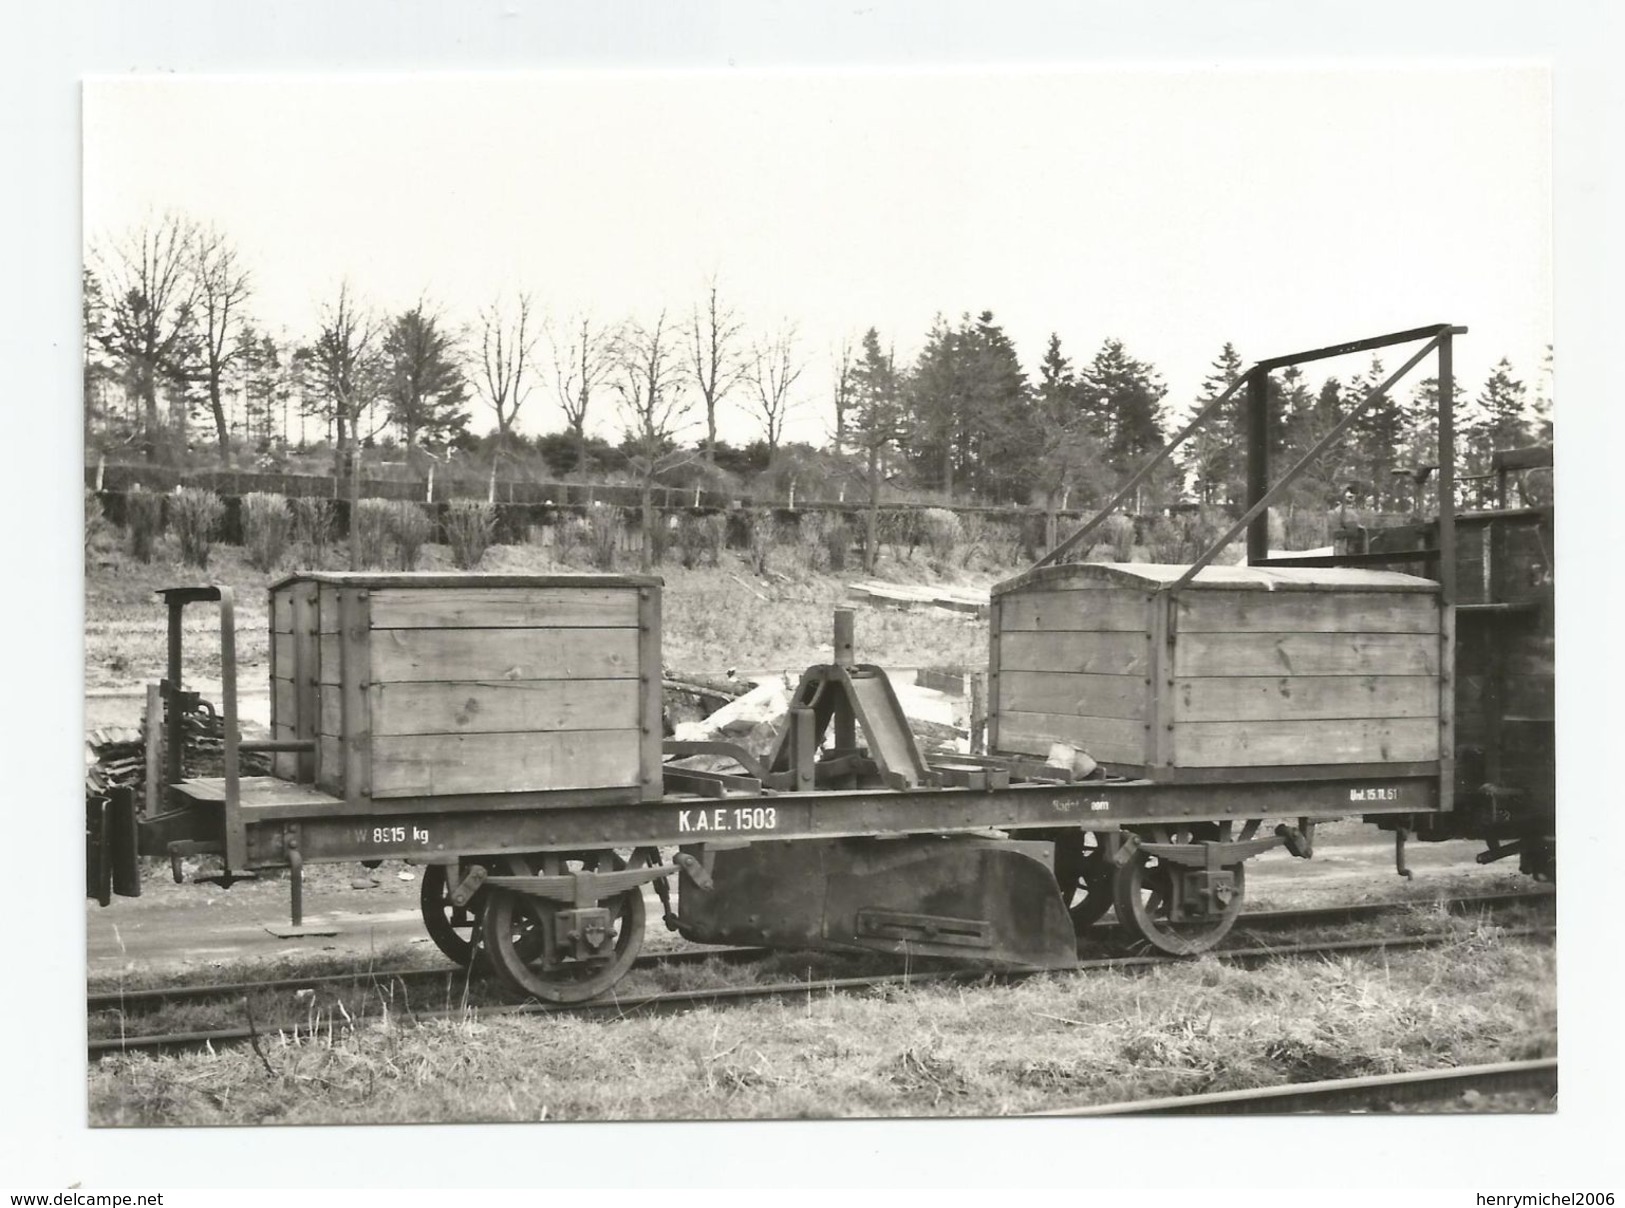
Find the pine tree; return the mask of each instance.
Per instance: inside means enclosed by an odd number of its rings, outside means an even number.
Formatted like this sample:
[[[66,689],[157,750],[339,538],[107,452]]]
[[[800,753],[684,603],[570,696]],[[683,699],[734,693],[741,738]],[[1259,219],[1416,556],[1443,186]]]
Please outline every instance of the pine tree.
[[[1243,388],[1237,391],[1187,439],[1180,452],[1180,466],[1193,483],[1197,499],[1203,503],[1225,503],[1240,500],[1245,495],[1246,394]],[[1226,342],[1203,382],[1201,392],[1190,413],[1192,417],[1215,399],[1240,377],[1244,367],[1242,359],[1232,343]]]
[[[1392,482],[1397,453],[1403,437],[1404,423],[1401,406],[1390,391],[1370,402],[1350,430],[1352,463],[1364,481],[1373,508],[1380,511],[1388,504],[1396,503],[1409,508],[1409,487]],[[1374,354],[1368,369],[1351,380],[1348,395],[1352,406],[1359,406],[1376,386],[1386,379],[1387,373],[1378,355]]]
[[[1159,406],[1167,390],[1153,367],[1130,356],[1119,339],[1107,339],[1079,378],[1080,397],[1087,412],[1098,426],[1112,471],[1125,477],[1163,443]]]
[[[878,510],[887,452],[897,440],[902,428],[901,387],[892,352],[882,351],[877,330],[872,327],[864,334],[859,360],[853,368],[853,408],[848,432],[851,444],[864,452],[869,505],[866,516],[865,571],[873,573],[878,547]]]
[[[1468,424],[1463,429],[1467,450],[1466,459],[1473,473],[1490,473],[1492,455],[1497,451],[1520,448],[1533,442],[1525,384],[1513,376],[1513,367],[1504,356],[1493,369],[1474,401],[1475,405]]]
[[[1039,367],[1039,381],[1033,395],[1030,424],[1033,433],[1028,447],[1037,453],[1030,461],[1036,489],[1046,511],[1045,545],[1053,549],[1058,539],[1057,513],[1069,491],[1079,487],[1098,495],[1101,453],[1091,417],[1082,404],[1078,380],[1069,360],[1063,355],[1059,336],[1053,333]]]
[[[422,302],[395,318],[382,345],[386,368],[384,391],[391,421],[400,427],[409,462],[420,441],[440,444],[466,429],[470,414],[462,408],[468,397],[467,386],[454,342],[439,320]]]
[[[960,332],[960,344],[967,373],[959,429],[959,476],[984,499],[997,501],[1015,498],[1028,479],[1032,420],[1028,385],[1013,343],[989,310],[982,312]]]

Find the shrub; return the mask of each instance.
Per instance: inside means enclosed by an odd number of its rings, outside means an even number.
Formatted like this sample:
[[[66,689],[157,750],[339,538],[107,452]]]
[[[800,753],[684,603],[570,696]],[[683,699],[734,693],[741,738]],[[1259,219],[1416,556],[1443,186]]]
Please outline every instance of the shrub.
[[[1302,550],[1331,546],[1330,517],[1324,511],[1296,508],[1287,513],[1284,520],[1284,548],[1290,550]]]
[[[292,519],[286,498],[281,493],[253,492],[243,496],[241,506],[243,541],[248,561],[259,570],[269,572],[275,569],[287,549],[292,527]]]
[[[351,519],[353,534],[356,539],[360,566],[355,569],[381,567],[387,564],[387,550],[392,519],[393,506],[390,501],[374,498],[363,498],[358,501]]]
[[[821,512],[803,512],[799,517],[796,535],[797,555],[802,565],[814,571],[820,571],[827,567],[829,560],[827,533],[831,523],[835,518]]]
[[[294,497],[289,501],[292,517],[292,534],[294,542],[305,550],[307,559],[313,567],[321,564],[332,541],[334,528],[334,511],[328,500],[306,497]]]
[[[985,525],[982,538],[990,561],[997,566],[1014,566],[1020,564],[1023,546],[1020,521],[1011,520],[987,520]]]
[[[675,533],[681,564],[686,568],[695,568],[703,562],[714,567],[720,564],[720,553],[726,538],[726,519],[722,514],[713,513],[699,516],[683,516]]]
[[[960,568],[968,568],[977,553],[984,548],[989,522],[982,514],[972,512],[959,518],[962,538],[959,553]]]
[[[186,487],[177,491],[172,499],[172,520],[180,543],[183,562],[200,567],[206,567],[213,543],[225,514],[225,506],[216,493],[205,489]]]
[[[559,513],[552,527],[553,541],[553,560],[561,565],[570,563],[581,544],[586,527],[586,521],[582,518],[568,511]]]
[[[1121,513],[1113,513],[1104,520],[1098,532],[1097,540],[1105,544],[1110,548],[1112,560],[1121,563],[1132,562],[1135,539],[1135,524],[1132,518]]]
[[[851,527],[845,516],[838,513],[833,513],[828,516],[828,521],[823,534],[829,570],[833,573],[840,573],[846,570],[852,539]]]
[[[766,508],[753,508],[749,514],[749,552],[753,571],[758,575],[766,574],[771,553],[778,537],[778,522],[772,511]]]
[[[698,518],[707,565],[714,568],[720,566],[721,555],[726,546],[728,531],[727,517],[721,513],[710,513]]]
[[[917,523],[920,536],[933,558],[942,561],[951,558],[963,535],[960,519],[954,512],[943,508],[928,508],[918,514]]]
[[[107,522],[97,493],[92,488],[84,488],[84,555],[88,558],[94,546],[107,529]]]
[[[131,492],[126,501],[126,520],[132,555],[143,563],[151,563],[158,539],[163,535],[165,528],[164,501],[162,495],[137,489]]]
[[[395,501],[389,519],[389,531],[396,545],[400,569],[408,571],[415,569],[423,546],[428,541],[432,528],[431,520],[420,505],[407,501]]]
[[[495,509],[485,501],[460,499],[449,503],[444,518],[444,525],[454,564],[461,569],[470,570],[477,566],[492,542],[495,525]]]
[[[878,518],[877,544],[891,545],[894,557],[912,557],[920,541],[921,529],[916,512],[911,509],[888,509],[880,512]]]
[[[587,515],[588,541],[593,565],[599,570],[606,571],[614,569],[621,532],[623,527],[622,512],[618,507],[599,505],[589,509]]]

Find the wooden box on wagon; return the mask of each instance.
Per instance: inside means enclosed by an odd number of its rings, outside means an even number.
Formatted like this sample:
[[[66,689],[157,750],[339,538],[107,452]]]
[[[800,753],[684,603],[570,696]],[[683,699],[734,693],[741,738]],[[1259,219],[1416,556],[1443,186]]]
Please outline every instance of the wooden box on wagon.
[[[390,799],[558,793],[572,804],[614,804],[656,799],[662,794],[661,747],[660,579],[644,576],[304,573],[280,581],[271,588],[272,731],[275,739],[315,739],[314,752],[276,754],[273,771],[281,779],[302,781],[353,803]]]
[[[1207,567],[1178,591],[1169,590],[1188,568],[1154,564],[1065,564],[1041,568],[993,588],[989,734],[993,750],[1044,757],[1057,742],[1079,747],[1112,772],[1163,780],[1419,774],[1438,770],[1441,751],[1448,751],[1450,649],[1436,582],[1394,572],[1336,568]]]

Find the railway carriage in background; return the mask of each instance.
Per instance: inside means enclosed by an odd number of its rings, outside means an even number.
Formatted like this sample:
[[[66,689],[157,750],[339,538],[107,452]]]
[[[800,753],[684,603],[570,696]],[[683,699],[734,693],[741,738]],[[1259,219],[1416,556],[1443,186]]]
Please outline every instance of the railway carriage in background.
[[[695,942],[877,950],[1021,967],[1064,967],[1076,958],[1076,928],[1113,909],[1130,938],[1166,953],[1199,953],[1219,942],[1244,906],[1246,860],[1277,846],[1309,858],[1316,821],[1359,815],[1394,832],[1400,870],[1407,838],[1485,838],[1488,860],[1518,853],[1524,871],[1550,876],[1554,835],[1552,507],[1544,504],[1456,516],[1450,349],[1461,328],[1438,325],[1259,362],[1196,417],[1090,523],[992,596],[986,754],[926,755],[915,741],[884,670],[856,661],[850,611],[837,613],[833,659],[804,673],[774,747],[765,757],[729,743],[662,740],[659,580],[651,577],[297,574],[271,588],[273,735],[261,741],[238,736],[233,595],[223,586],[169,589],[169,675],[149,690],[146,798],[115,792],[86,801],[90,895],[139,892],[138,854],[219,855],[225,878],[259,868],[290,868],[296,924],[305,862],[404,859],[421,864],[425,924],[454,961],[484,960],[518,992],[565,1003],[603,994],[628,970],[643,942],[649,886],[669,927]],[[1361,535],[1329,555],[1268,556],[1267,506],[1395,380],[1433,353],[1441,386],[1436,517]],[[1243,388],[1248,399],[1248,508],[1192,565],[1084,565],[1064,561],[1179,443]],[[1268,373],[1290,364],[1418,341],[1424,346],[1273,486],[1269,474]],[[222,774],[188,775],[183,751],[189,716],[210,706],[182,687],[181,612],[196,602],[220,605]],[[1246,531],[1247,566],[1212,566],[1220,550]],[[1509,476],[1541,460],[1526,454],[1497,464],[1503,506]],[[264,775],[244,774],[247,757],[270,761]]]

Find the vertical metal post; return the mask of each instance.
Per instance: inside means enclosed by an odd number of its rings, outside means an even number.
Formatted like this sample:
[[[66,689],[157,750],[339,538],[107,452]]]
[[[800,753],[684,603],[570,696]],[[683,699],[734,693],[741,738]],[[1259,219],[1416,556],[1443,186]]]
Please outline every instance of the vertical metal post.
[[[1438,524],[1439,578],[1442,606],[1453,606],[1456,600],[1455,465],[1453,383],[1453,333],[1447,330],[1440,338],[1438,353],[1438,381],[1439,403],[1438,432]]]
[[[182,611],[185,603],[179,599],[170,599],[168,621],[168,666],[164,694],[166,749],[165,754],[166,784],[177,784],[183,777],[182,763],[184,739],[182,714],[177,704],[177,697],[182,687]]]
[[[835,664],[845,667],[852,667],[855,662],[854,624],[855,612],[851,608],[836,608],[834,612],[834,634],[833,647]]]
[[[1254,368],[1248,379],[1247,408],[1247,460],[1246,506],[1249,511],[1265,496],[1269,488],[1269,459],[1268,370]],[[1268,560],[1269,542],[1269,516],[1267,508],[1251,521],[1247,531],[1247,559],[1249,566]]]
[[[158,684],[148,684],[147,689],[145,728],[145,811],[148,817],[158,814],[165,805],[162,778],[163,725],[164,715],[163,692]]]
[[[970,739],[970,753],[974,755],[986,755],[987,693],[987,674],[983,672],[975,672],[970,677],[970,715],[969,719]]]
[[[838,608],[834,610],[833,659],[836,665],[850,669],[855,663],[855,611],[849,608]],[[834,745],[843,752],[852,752],[857,746],[855,717],[848,701],[843,699],[838,702],[833,717]]]
[[[292,926],[299,927],[303,924],[303,863],[302,854],[296,845],[288,849],[290,892],[290,918]]]
[[[1446,329],[1441,335],[1438,351],[1439,435],[1438,504],[1438,580],[1440,587],[1441,634],[1440,647],[1440,742],[1439,809],[1446,812],[1453,809],[1456,767],[1455,732],[1455,614],[1457,573],[1455,518],[1455,477],[1453,343],[1454,330]]]
[[[814,762],[816,753],[815,715],[813,709],[802,706],[794,706],[790,711],[792,770],[795,792],[812,791],[815,786]]]

